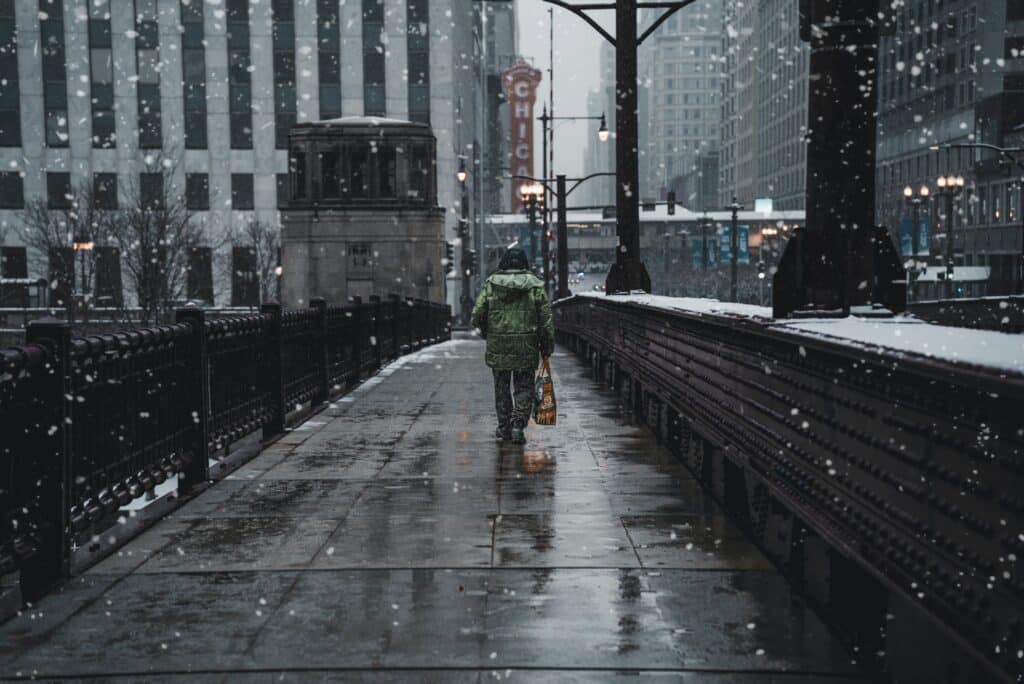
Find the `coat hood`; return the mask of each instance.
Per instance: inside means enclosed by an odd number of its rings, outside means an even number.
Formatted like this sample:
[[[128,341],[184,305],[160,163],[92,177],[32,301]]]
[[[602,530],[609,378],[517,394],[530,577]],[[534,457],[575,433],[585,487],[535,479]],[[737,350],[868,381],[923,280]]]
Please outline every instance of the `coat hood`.
[[[489,277],[488,281],[494,286],[501,288],[513,290],[529,290],[534,288],[543,287],[543,282],[535,275],[531,272],[526,270],[504,270],[496,273]]]

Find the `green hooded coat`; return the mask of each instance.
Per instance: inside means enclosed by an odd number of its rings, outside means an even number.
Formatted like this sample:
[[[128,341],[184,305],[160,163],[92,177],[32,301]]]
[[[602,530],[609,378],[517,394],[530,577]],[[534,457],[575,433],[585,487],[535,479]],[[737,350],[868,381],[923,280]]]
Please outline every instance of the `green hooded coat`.
[[[485,361],[489,367],[500,370],[536,368],[541,354],[549,355],[553,348],[554,333],[551,308],[541,280],[528,270],[501,270],[487,279],[473,309],[472,325],[479,330],[487,343]]]

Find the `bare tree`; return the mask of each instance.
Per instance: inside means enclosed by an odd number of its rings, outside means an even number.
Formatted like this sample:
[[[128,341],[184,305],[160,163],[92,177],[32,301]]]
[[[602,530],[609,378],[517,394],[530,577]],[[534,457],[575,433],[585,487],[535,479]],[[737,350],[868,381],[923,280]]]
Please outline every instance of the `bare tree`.
[[[97,207],[92,186],[84,181],[79,187],[63,198],[62,206],[51,206],[47,198],[36,198],[29,201],[21,212],[21,220],[18,229],[19,237],[28,250],[32,265],[32,270],[38,273],[46,273],[50,282],[51,304],[58,307],[68,306],[74,287],[73,280],[76,268],[73,246],[76,238],[95,242],[105,241],[109,236],[115,212]],[[83,259],[79,269],[79,277],[91,283],[93,275],[93,259]]]
[[[276,272],[279,263],[280,247],[280,232],[278,228],[260,219],[254,219],[244,226],[242,233],[243,244],[253,249],[255,254],[257,274],[259,281],[260,303],[279,300],[278,283],[279,277]]]
[[[134,293],[144,323],[159,321],[162,313],[183,297],[186,290],[189,248],[201,242],[202,231],[192,212],[187,207],[182,186],[174,164],[165,158],[150,160],[152,172],[143,174],[129,184],[116,220],[111,222],[111,238],[118,247],[130,290]]]

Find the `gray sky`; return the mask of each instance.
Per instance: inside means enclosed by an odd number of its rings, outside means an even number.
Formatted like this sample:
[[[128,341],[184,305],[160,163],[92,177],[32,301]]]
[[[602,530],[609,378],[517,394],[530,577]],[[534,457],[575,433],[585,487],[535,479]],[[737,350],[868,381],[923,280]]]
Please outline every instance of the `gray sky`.
[[[582,20],[565,10],[554,7],[554,103],[556,116],[582,116],[586,114],[586,94],[599,86],[599,45],[604,39]],[[543,80],[539,89],[536,114],[541,114],[543,104],[548,101],[549,35],[549,5],[541,0],[517,0],[518,14],[520,54],[531,59],[534,66],[543,71]],[[555,171],[571,176],[580,176],[583,166],[583,152],[586,142],[587,122],[555,122]],[[614,33],[614,14],[608,11],[592,13],[610,32]],[[541,170],[540,148],[541,142],[541,127],[537,122],[535,133],[537,149],[535,154],[537,175]]]

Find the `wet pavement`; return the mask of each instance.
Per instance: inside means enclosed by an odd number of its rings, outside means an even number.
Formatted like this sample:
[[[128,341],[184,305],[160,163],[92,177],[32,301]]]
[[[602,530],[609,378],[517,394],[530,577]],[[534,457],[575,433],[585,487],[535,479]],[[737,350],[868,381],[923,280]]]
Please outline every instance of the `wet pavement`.
[[[589,379],[576,358],[559,352],[553,362],[559,407],[558,427],[528,427],[526,447],[495,444],[490,373],[482,364],[483,343],[463,337],[401,359],[80,577],[0,628],[0,677],[118,676],[133,680],[230,681],[618,681],[622,676],[713,684],[859,681],[853,659],[676,460],[620,415],[615,398]]]

